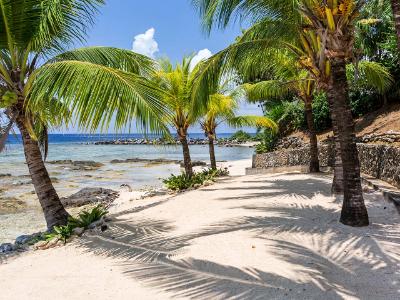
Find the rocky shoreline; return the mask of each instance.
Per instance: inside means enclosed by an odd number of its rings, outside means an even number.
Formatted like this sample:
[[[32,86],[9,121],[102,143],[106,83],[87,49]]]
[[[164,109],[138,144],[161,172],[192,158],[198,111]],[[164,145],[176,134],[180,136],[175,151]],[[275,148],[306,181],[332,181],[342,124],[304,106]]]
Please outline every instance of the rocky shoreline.
[[[178,140],[168,140],[160,138],[152,139],[137,139],[131,138],[133,139],[121,139],[101,141],[86,144],[101,145],[178,145],[182,143]],[[230,147],[241,146],[254,141],[243,141],[232,139],[216,139],[214,144],[218,146]],[[209,142],[208,139],[192,138],[188,138],[188,145],[208,145]]]

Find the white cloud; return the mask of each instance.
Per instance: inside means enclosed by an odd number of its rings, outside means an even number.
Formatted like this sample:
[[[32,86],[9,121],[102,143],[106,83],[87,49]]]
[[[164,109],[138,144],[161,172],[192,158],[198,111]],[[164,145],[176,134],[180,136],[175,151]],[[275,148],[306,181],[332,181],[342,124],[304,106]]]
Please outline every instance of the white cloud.
[[[191,62],[190,69],[193,70],[197,64],[203,60],[210,58],[212,55],[211,51],[208,49],[202,49],[204,50],[200,50],[193,58]]]
[[[154,38],[155,33],[155,29],[153,28],[149,28],[145,33],[137,35],[134,38],[133,47],[133,51],[153,58],[155,53],[159,51],[158,44]]]

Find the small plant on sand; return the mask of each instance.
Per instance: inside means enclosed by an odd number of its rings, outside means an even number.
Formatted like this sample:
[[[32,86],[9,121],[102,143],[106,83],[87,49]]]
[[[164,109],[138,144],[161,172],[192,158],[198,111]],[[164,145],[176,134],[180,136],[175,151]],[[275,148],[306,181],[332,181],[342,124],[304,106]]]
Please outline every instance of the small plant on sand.
[[[64,243],[72,236],[74,227],[69,224],[68,224],[64,226],[56,226],[54,227],[52,232],[46,235],[45,236],[45,240],[49,241],[55,239],[53,238],[58,238],[58,239],[63,241]]]
[[[168,178],[162,181],[168,189],[172,191],[182,191],[186,190],[190,188],[194,188],[205,184],[205,182],[214,182],[218,176],[219,177],[228,176],[230,172],[226,169],[208,169],[201,172],[194,173],[192,177],[187,176],[186,174],[176,175],[172,175]]]
[[[88,228],[90,224],[99,220],[109,212],[103,207],[104,206],[99,205],[95,207],[90,211],[85,210],[80,213],[78,217],[79,218],[69,218],[69,220],[68,224],[74,227],[75,228],[79,227],[84,228]]]
[[[90,224],[99,220],[108,213],[106,209],[103,206],[99,205],[95,207],[90,211],[82,211],[77,218],[70,217],[68,220],[68,224],[63,226],[55,226],[52,231],[44,236],[45,240],[49,241],[57,238],[65,243],[66,243],[69,238],[73,235],[74,229],[79,227],[87,229]]]

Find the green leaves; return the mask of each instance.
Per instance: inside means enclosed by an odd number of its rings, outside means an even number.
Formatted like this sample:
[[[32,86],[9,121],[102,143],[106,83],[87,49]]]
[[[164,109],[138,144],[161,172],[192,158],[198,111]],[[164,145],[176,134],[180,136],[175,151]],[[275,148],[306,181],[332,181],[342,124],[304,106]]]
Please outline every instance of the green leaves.
[[[33,109],[40,106],[42,99],[48,97],[54,97],[63,103],[63,107],[68,108],[76,118],[80,128],[87,129],[94,131],[98,128],[105,130],[110,124],[114,117],[116,129],[123,129],[126,124],[130,125],[131,120],[136,119],[136,123],[139,130],[161,133],[168,131],[162,121],[167,113],[160,100],[161,91],[156,88],[150,81],[138,75],[109,67],[88,62],[71,60],[72,61],[61,61],[47,64],[38,69],[31,77],[27,85],[26,94],[29,99],[28,108]]]
[[[0,0],[0,48],[9,50],[13,57],[14,66],[17,58],[15,49],[24,51],[29,50],[36,52],[41,52],[52,49],[61,50],[65,45],[77,40],[83,40],[88,26],[92,24],[94,15],[99,5],[103,4],[105,0]]]
[[[363,60],[356,65],[358,66],[350,65],[347,66],[347,76],[349,80],[353,85],[357,86],[361,86],[371,88],[377,91],[382,94],[390,88],[394,82],[393,78],[388,69],[382,65],[376,62]]]
[[[241,127],[246,126],[262,128],[271,128],[275,133],[278,129],[278,127],[276,123],[272,120],[266,117],[260,116],[256,116],[248,115],[246,116],[239,116],[232,118],[228,119],[227,122],[230,126],[235,127]]]
[[[110,47],[87,47],[76,49],[62,53],[51,59],[48,63],[53,63],[63,61],[74,61],[89,62],[95,64],[117,69],[139,75],[146,76],[154,75],[155,63],[153,60],[146,56],[127,50]]]

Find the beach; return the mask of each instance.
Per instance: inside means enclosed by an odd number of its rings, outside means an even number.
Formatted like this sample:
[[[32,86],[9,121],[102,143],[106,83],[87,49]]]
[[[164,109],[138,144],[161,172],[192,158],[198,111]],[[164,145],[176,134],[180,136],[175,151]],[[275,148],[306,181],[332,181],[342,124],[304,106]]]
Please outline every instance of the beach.
[[[60,299],[328,299],[395,299],[399,298],[400,258],[398,248],[400,241],[400,220],[393,205],[385,202],[380,193],[369,191],[364,194],[371,222],[370,227],[354,228],[339,223],[341,201],[330,195],[331,177],[327,175],[283,174],[243,176],[244,168],[251,160],[226,163],[234,176],[220,179],[216,184],[176,195],[166,195],[138,200],[131,199],[128,193],[123,194],[110,209],[110,229],[104,232],[89,232],[63,247],[42,251],[35,251],[2,258],[0,269],[0,285],[8,288],[2,290],[1,297],[23,299]]]
[[[69,134],[60,137],[50,144],[50,150],[46,165],[53,183],[60,197],[67,197],[85,188],[102,188],[120,191],[122,185],[127,185],[137,193],[164,188],[161,180],[173,174],[180,174],[181,170],[179,161],[183,159],[180,146],[127,145],[95,145],[87,141],[95,141],[100,138],[94,136],[93,140],[81,135],[71,138]],[[43,214],[33,188],[23,153],[22,146],[16,142],[10,145],[0,157],[0,243],[11,242],[17,237],[24,234],[31,234],[46,229]],[[251,158],[254,149],[246,147],[221,147],[217,146],[216,150],[217,160],[239,160]],[[192,160],[209,163],[208,145],[191,145]],[[103,138],[111,138],[107,136]]]

